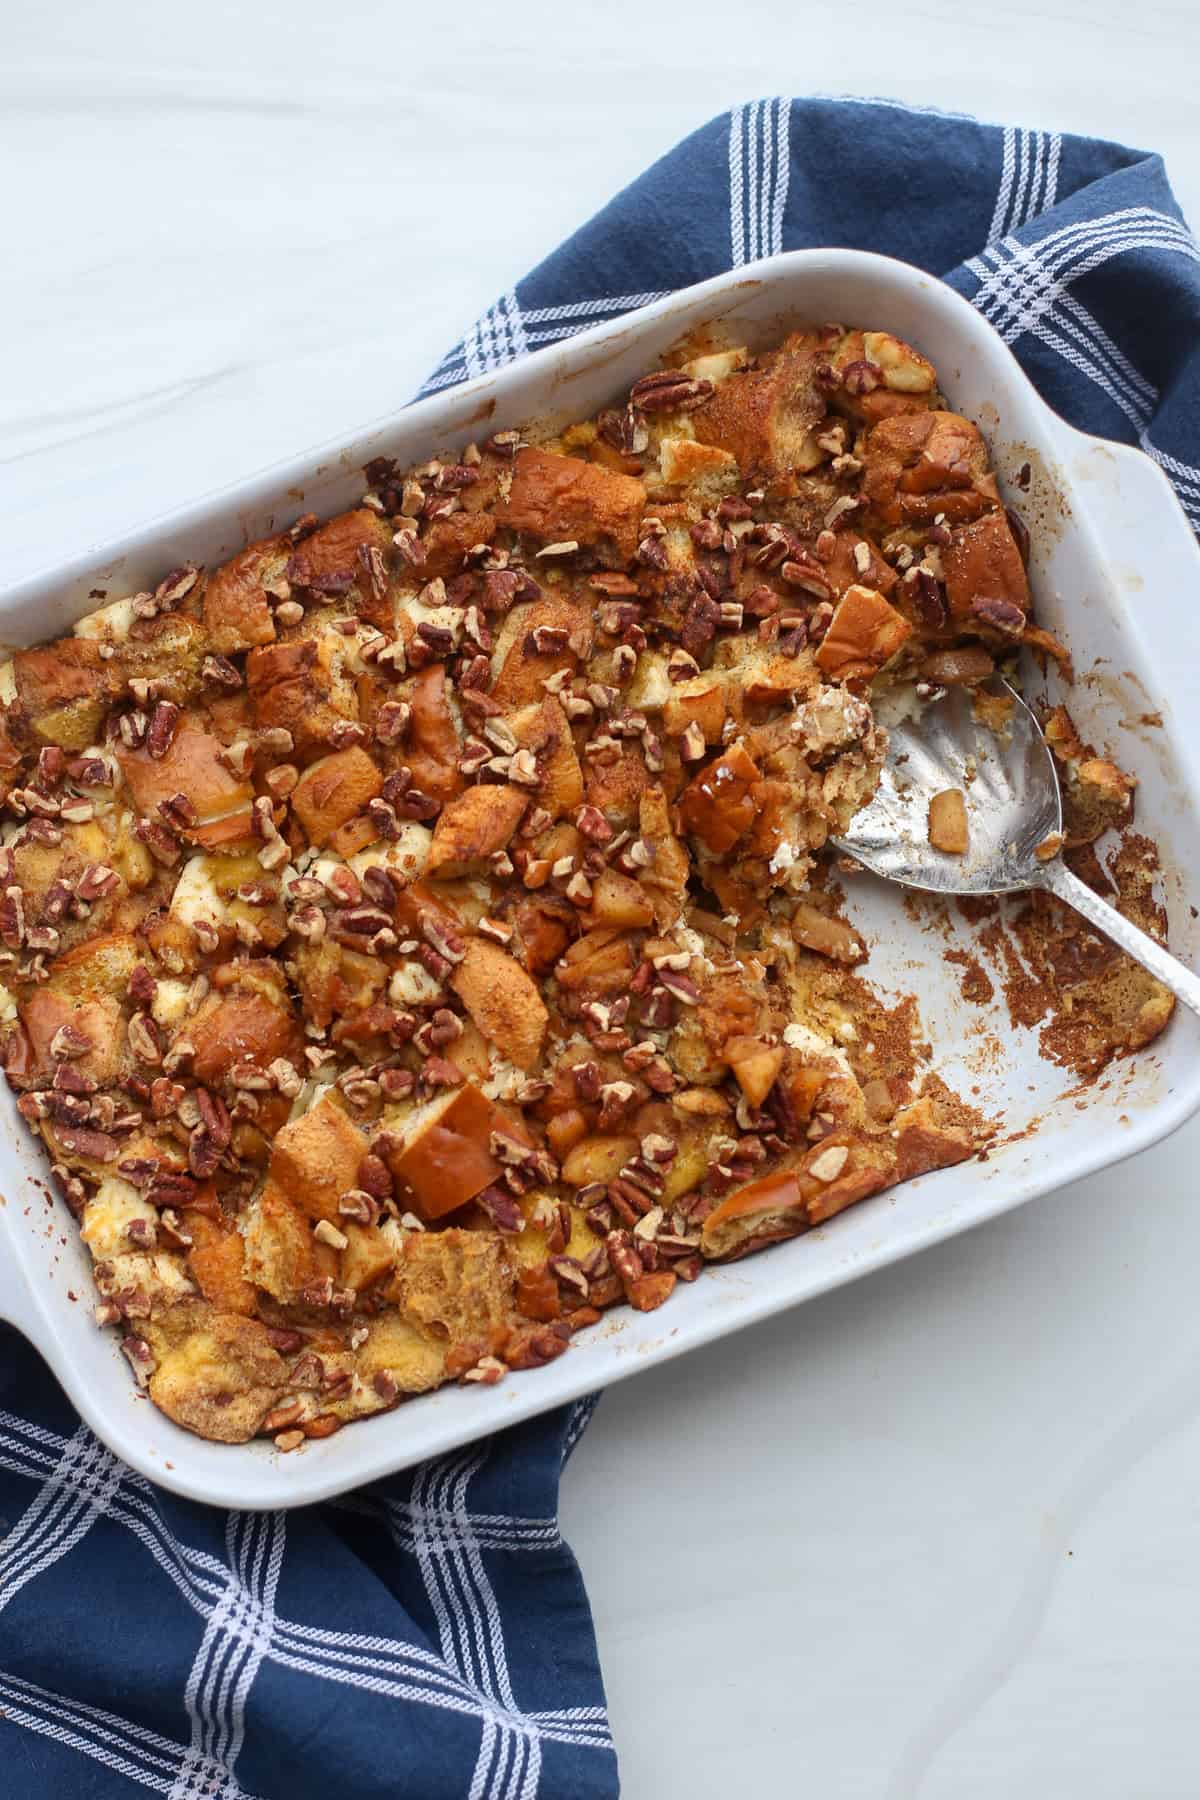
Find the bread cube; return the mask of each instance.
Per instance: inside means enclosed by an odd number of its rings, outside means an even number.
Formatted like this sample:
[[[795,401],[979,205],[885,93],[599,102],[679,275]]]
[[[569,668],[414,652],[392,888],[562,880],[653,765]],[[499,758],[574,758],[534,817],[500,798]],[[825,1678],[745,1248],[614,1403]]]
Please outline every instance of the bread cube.
[[[638,545],[646,491],[639,480],[573,457],[560,456],[528,446],[519,449],[514,460],[512,485],[507,498],[497,509],[498,523],[547,543],[572,541],[594,548],[602,561],[617,568],[631,561]]]
[[[194,1208],[185,1208],[181,1215],[181,1224],[193,1241],[186,1257],[188,1272],[205,1299],[221,1312],[249,1316],[255,1313],[257,1300],[253,1284],[246,1278],[244,1241],[234,1221]]]
[[[443,1092],[415,1111],[405,1123],[402,1141],[387,1151],[386,1159],[396,1180],[402,1184],[415,1214],[431,1223],[459,1209],[483,1189],[500,1178],[501,1166],[490,1152],[491,1132],[506,1128],[504,1117],[472,1082]]]
[[[113,676],[97,642],[87,638],[68,637],[44,646],[15,652],[12,663],[18,698],[28,717],[35,738],[73,750],[83,750],[95,741],[103,716],[115,695]]]
[[[324,846],[338,828],[365,811],[369,801],[378,797],[383,788],[383,776],[365,750],[357,745],[318,759],[305,770],[291,796],[292,809],[304,829],[311,844]]]
[[[735,457],[743,476],[773,476],[812,470],[828,454],[815,443],[815,429],[827,411],[825,398],[814,385],[815,351],[797,335],[779,350],[763,357],[760,368],[735,372],[719,385],[711,399],[691,415],[695,435],[701,443],[719,446]]]
[[[930,524],[941,513],[952,524],[975,518],[998,504],[998,490],[989,468],[987,448],[975,424],[959,415],[941,411],[919,411],[884,419],[872,428],[866,440],[862,490],[875,517],[886,526]]]
[[[673,685],[663,708],[663,728],[668,737],[681,737],[692,723],[699,725],[707,744],[718,744],[721,740],[727,715],[726,682],[719,674],[708,672]]]
[[[548,695],[544,700],[510,715],[507,721],[521,747],[531,750],[538,758],[540,780],[534,792],[536,803],[556,818],[574,812],[584,799],[584,781],[569,722],[559,700]]]
[[[467,789],[447,802],[437,820],[424,871],[428,876],[453,879],[471,872],[496,852],[505,849],[511,840],[528,806],[528,796],[515,786],[506,785],[481,785]]]
[[[447,1342],[461,1367],[500,1347],[512,1319],[513,1276],[503,1242],[494,1235],[450,1227],[442,1231],[409,1235],[388,1292],[408,1319]]]
[[[800,1185],[794,1170],[778,1170],[727,1195],[708,1216],[701,1229],[701,1250],[706,1257],[720,1259],[745,1248],[751,1241],[765,1242],[797,1234],[807,1224]]]
[[[307,1288],[326,1279],[336,1279],[338,1268],[337,1253],[314,1237],[311,1218],[281,1188],[269,1179],[243,1216],[243,1230],[246,1274],[253,1283],[284,1305],[298,1304]]]
[[[193,806],[199,824],[248,808],[254,796],[251,783],[233,774],[221,757],[224,747],[219,739],[187,721],[180,723],[164,756],[152,757],[144,746],[133,750],[119,744],[115,753],[138,813],[154,818],[161,803],[182,793]]]
[[[186,1037],[194,1046],[193,1068],[197,1081],[217,1088],[237,1063],[248,1062],[263,1070],[277,1058],[284,1058],[303,1068],[303,1033],[285,998],[250,989],[238,989],[225,993],[210,993],[184,1027]]]
[[[534,1068],[539,1061],[549,1014],[535,983],[512,955],[494,942],[478,937],[468,940],[464,958],[455,968],[450,983],[483,1036],[499,1047],[510,1062],[524,1071]]]
[[[402,1396],[426,1392],[440,1384],[445,1375],[446,1348],[433,1333],[389,1310],[372,1319],[367,1340],[358,1352],[357,1365],[360,1380],[371,1388],[377,1376],[389,1377]]]
[[[545,592],[541,598],[512,608],[498,633],[492,655],[492,698],[507,711],[539,703],[544,695],[544,682],[563,669],[575,670],[581,654],[589,654],[594,632],[594,613],[590,598],[577,598],[562,588]],[[542,630],[566,635],[559,648],[538,649],[534,634]]]
[[[387,521],[368,508],[361,508],[333,517],[295,545],[286,570],[292,587],[328,593],[346,594],[349,607],[381,626],[391,626],[390,605],[385,593],[379,593],[368,564],[372,558],[385,577],[393,557],[392,530]]]
[[[912,628],[908,621],[875,590],[855,584],[846,590],[835,610],[827,631],[816,653],[816,662],[824,676],[841,681],[870,676],[891,659],[911,635]]]
[[[291,540],[283,533],[251,544],[210,575],[203,594],[202,616],[212,652],[227,657],[275,641],[276,631],[266,583],[281,584],[292,552]]]
[[[213,1310],[202,1329],[195,1330],[161,1360],[149,1384],[150,1398],[176,1423],[200,1436],[224,1443],[243,1443],[252,1438],[286,1386],[287,1367],[270,1343],[265,1327],[253,1320]]]
[[[950,543],[942,548],[941,558],[948,604],[952,618],[971,621],[982,629],[996,624],[1009,635],[1018,632],[1031,604],[1025,567],[1005,514],[998,509],[953,530]]]
[[[457,765],[461,751],[460,737],[449,702],[443,664],[435,663],[419,673],[406,692],[412,713],[403,759],[411,769],[414,787],[443,804],[463,787],[463,777]]]
[[[282,1128],[274,1140],[268,1178],[315,1221],[323,1219],[338,1224],[338,1201],[351,1188],[358,1184],[358,1170],[367,1150],[366,1138],[329,1092],[308,1111]]]

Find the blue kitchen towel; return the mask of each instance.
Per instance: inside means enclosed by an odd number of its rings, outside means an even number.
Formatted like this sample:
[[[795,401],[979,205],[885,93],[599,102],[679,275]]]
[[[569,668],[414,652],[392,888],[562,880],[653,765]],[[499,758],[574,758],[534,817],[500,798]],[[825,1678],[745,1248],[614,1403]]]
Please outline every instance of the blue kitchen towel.
[[[336,1503],[289,1514],[227,1515],[178,1500],[121,1467],[78,1421],[38,1358],[12,1331],[0,1340],[0,1790],[16,1800],[110,1800],[152,1791],[174,1800],[384,1800],[608,1800],[618,1789],[593,1630],[577,1567],[557,1528],[559,1470],[588,1417],[589,1404],[560,1411]],[[646,173],[486,314],[445,359],[425,390],[437,391],[694,281],[783,249],[835,244],[883,251],[945,276],[996,324],[1049,401],[1081,428],[1144,445],[1169,474],[1194,524],[1200,524],[1200,264],[1158,158],[1103,142],[991,126],[876,100],[755,101],[707,124]]]
[[[1013,127],[1001,128],[880,99],[753,101],[709,122],[647,171],[488,311],[445,358],[422,392],[434,392],[729,269],[782,251],[835,246],[886,253],[941,277],[970,300],[998,330],[1049,403],[1082,430],[1140,445],[1164,467],[1194,527],[1200,528],[1200,253],[1175,201],[1160,157],[1107,142]]]

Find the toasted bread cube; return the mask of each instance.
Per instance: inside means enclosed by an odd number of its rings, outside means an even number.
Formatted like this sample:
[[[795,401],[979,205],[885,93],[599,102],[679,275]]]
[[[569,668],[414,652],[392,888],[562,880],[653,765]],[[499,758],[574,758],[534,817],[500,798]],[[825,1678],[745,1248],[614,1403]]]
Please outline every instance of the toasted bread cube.
[[[643,794],[654,786],[654,778],[648,770],[640,746],[623,739],[618,755],[611,761],[594,758],[587,759],[585,771],[585,796],[588,804],[596,807],[607,815],[611,823],[623,827],[630,825],[637,816],[639,802]]]
[[[565,1157],[562,1167],[562,1179],[570,1186],[581,1188],[596,1182],[607,1182],[615,1179],[623,1165],[638,1154],[640,1140],[634,1135],[590,1135],[573,1147]]]
[[[92,1001],[77,1001],[52,985],[35,989],[20,1007],[20,1017],[32,1048],[36,1074],[47,1078],[54,1067],[50,1045],[59,1029],[68,1024],[88,1039],[92,1047],[75,1061],[75,1066],[82,1075],[107,1088],[116,1077],[125,1057],[125,1028],[119,1001],[110,996],[101,996]]]
[[[376,1376],[387,1376],[394,1382],[400,1394],[408,1395],[426,1392],[439,1385],[444,1378],[446,1354],[445,1346],[430,1332],[393,1311],[386,1311],[372,1320],[367,1340],[358,1353],[357,1366],[361,1381],[370,1388]]]
[[[845,680],[872,675],[895,655],[911,634],[912,628],[908,621],[875,590],[856,585],[848,588],[836,608],[825,636],[816,653],[816,661],[823,674],[832,679]]]
[[[503,1241],[493,1234],[450,1228],[434,1233],[413,1234],[406,1239],[389,1294],[409,1319],[448,1342],[458,1352],[473,1350],[482,1355],[499,1346],[512,1318],[513,1275]]]
[[[916,411],[881,420],[868,434],[864,455],[863,492],[879,522],[889,526],[926,524],[943,514],[951,525],[975,518],[998,504],[998,491],[989,467],[987,448],[976,426],[960,415],[939,411]]]
[[[11,661],[18,698],[38,740],[79,751],[94,743],[102,718],[113,696],[113,677],[96,641],[71,637],[37,648],[16,652]]]
[[[182,793],[191,803],[200,824],[248,807],[253,798],[252,784],[234,775],[221,758],[224,747],[219,739],[185,720],[179,725],[164,756],[154,759],[144,746],[135,750],[119,745],[116,756],[138,812],[154,818],[160,804]]]
[[[328,520],[294,547],[287,569],[288,579],[295,588],[349,594],[355,609],[379,625],[390,624],[390,609],[385,594],[378,591],[380,575],[385,586],[387,570],[393,557],[392,530],[387,521],[368,508],[360,508]],[[372,562],[377,573],[374,579],[371,572]]]
[[[449,981],[483,1036],[502,1049],[507,1059],[520,1069],[531,1070],[539,1061],[548,1020],[548,1011],[534,982],[513,956],[496,944],[480,937],[467,942],[465,956],[455,969]]]
[[[504,1117],[474,1084],[468,1083],[443,1093],[413,1114],[405,1123],[403,1139],[397,1147],[388,1150],[386,1159],[392,1172],[411,1198],[413,1212],[430,1223],[460,1208],[501,1175],[501,1166],[490,1152],[492,1130],[504,1129]]]
[[[427,581],[438,577],[449,579],[463,571],[470,552],[478,546],[490,544],[495,536],[496,522],[493,516],[486,512],[462,511],[429,522],[422,531],[421,544],[426,556],[420,573]]]
[[[151,1398],[174,1422],[203,1437],[225,1443],[243,1443],[252,1438],[286,1386],[287,1366],[271,1345],[265,1327],[255,1320],[214,1311],[203,1328],[194,1331],[162,1359],[148,1386]]]
[[[250,544],[211,575],[205,587],[202,616],[213,653],[227,657],[275,641],[276,631],[266,583],[281,584],[292,552],[291,539],[282,534]]]
[[[305,770],[291,796],[292,809],[305,831],[311,844],[324,846],[339,828],[364,811],[370,800],[377,798],[383,788],[383,776],[364,748],[354,746],[319,759]]]
[[[823,558],[823,573],[832,591],[831,598],[840,598],[850,586],[861,585],[877,590],[888,599],[896,586],[899,578],[895,570],[882,556],[875,541],[864,531],[852,528],[835,532],[832,550]]]
[[[594,633],[594,612],[590,600],[576,599],[563,590],[547,591],[539,599],[512,608],[498,633],[492,655],[492,698],[508,711],[542,702],[545,682],[562,669],[575,669],[582,655],[589,655]],[[538,651],[533,634],[540,629],[566,634],[568,640],[559,647]]]
[[[396,1259],[394,1246],[388,1235],[377,1226],[367,1226],[343,1219],[338,1226],[347,1240],[345,1248],[340,1253],[338,1283],[359,1293],[379,1284],[394,1268]]]
[[[947,1124],[940,1115],[940,1110],[934,1097],[924,1093],[893,1116],[892,1132],[896,1156],[895,1180],[905,1181],[918,1175],[960,1163],[973,1154],[977,1146],[970,1133],[960,1126]]]
[[[878,1191],[896,1178],[896,1164],[892,1138],[884,1141],[842,1140],[835,1137],[821,1140],[806,1156],[798,1175],[807,1220],[810,1225],[820,1224]]]
[[[941,552],[948,606],[955,619],[974,619],[981,627],[1007,620],[1009,632],[1020,629],[1021,620],[1012,614],[1026,615],[1030,606],[1029,587],[1021,555],[1004,512],[996,510],[953,530],[950,543]]]
[[[947,789],[936,794],[930,799],[928,813],[928,840],[931,847],[943,853],[958,856],[965,855],[969,847],[969,837],[965,798],[961,789]]]
[[[303,1038],[298,1022],[283,997],[251,990],[235,990],[228,993],[210,993],[184,1028],[186,1037],[194,1045],[193,1069],[197,1080],[206,1085],[219,1087],[235,1064],[245,1061],[265,1070],[275,1058],[284,1058],[303,1067]]]
[[[251,1316],[256,1310],[257,1298],[253,1284],[245,1278],[245,1242],[233,1221],[210,1216],[207,1212],[187,1207],[180,1216],[183,1227],[192,1240],[186,1259],[189,1274],[205,1298],[221,1312]]]
[[[715,445],[704,444],[687,437],[664,437],[659,444],[661,477],[665,483],[699,485],[707,498],[716,498],[736,484],[740,474],[736,457]]]
[[[669,737],[681,737],[692,723],[699,724],[707,744],[715,744],[721,741],[727,715],[726,682],[720,675],[708,672],[673,685],[663,708],[663,727]]]
[[[567,717],[558,700],[548,695],[541,703],[524,709],[510,716],[508,722],[520,746],[530,749],[538,758],[540,780],[535,793],[536,803],[556,818],[572,812],[583,802],[584,781]]]
[[[283,728],[291,732],[298,755],[313,754],[327,745],[337,725],[358,719],[357,690],[343,668],[345,640],[335,633],[326,631],[319,637],[312,636],[253,649],[247,655],[245,667],[247,686],[255,723],[261,729]]]
[[[528,446],[519,449],[514,460],[512,485],[507,499],[497,510],[497,522],[547,543],[573,541],[595,549],[601,559],[616,567],[631,561],[637,548],[645,498],[643,483],[630,476],[616,473],[577,458],[560,456]]]
[[[311,1218],[284,1192],[269,1179],[244,1216],[245,1269],[250,1280],[282,1304],[296,1304],[306,1288],[323,1279],[336,1279],[338,1265],[337,1253],[314,1238]]]
[[[807,1222],[803,1209],[803,1198],[799,1181],[792,1170],[779,1170],[732,1192],[723,1199],[704,1221],[701,1234],[701,1250],[707,1258],[722,1258],[744,1247],[751,1241],[791,1236],[803,1229]]]
[[[778,350],[764,357],[759,368],[733,373],[719,385],[711,399],[691,415],[695,436],[703,443],[722,447],[735,458],[744,477],[809,471],[825,459],[826,453],[816,443],[814,429],[826,413],[826,401],[813,382],[816,352],[798,333]]]
[[[315,1221],[322,1219],[338,1224],[338,1199],[357,1184],[359,1167],[367,1149],[365,1137],[329,1093],[304,1114],[283,1127],[274,1140],[268,1177]]]
[[[427,876],[453,879],[467,874],[509,844],[528,806],[528,797],[513,785],[477,785],[449,800],[437,820],[424,872]]]

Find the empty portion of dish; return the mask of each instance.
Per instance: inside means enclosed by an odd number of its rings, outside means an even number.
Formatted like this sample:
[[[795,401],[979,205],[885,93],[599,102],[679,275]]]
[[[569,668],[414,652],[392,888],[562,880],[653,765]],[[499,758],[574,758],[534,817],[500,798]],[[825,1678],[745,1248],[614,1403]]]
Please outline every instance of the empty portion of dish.
[[[1002,506],[979,430],[944,406],[932,365],[893,335],[831,326],[797,331],[769,354],[694,342],[598,418],[561,431],[507,431],[410,470],[377,458],[360,508],[323,523],[308,515],[213,570],[175,568],[149,593],[109,599],[62,641],[19,653],[0,672],[0,773],[5,789],[0,902],[5,1068],[95,1259],[99,1322],[116,1326],[137,1379],[171,1418],[206,1437],[236,1443],[265,1432],[286,1450],[452,1379],[481,1382],[549,1361],[612,1303],[653,1310],[705,1267],[811,1228],[886,1186],[973,1155],[992,1129],[936,1076],[911,998],[885,1005],[858,974],[868,951],[840,911],[826,847],[875,791],[889,717],[948,681],[976,685],[1027,645],[1065,665],[1065,653],[1031,618],[1023,528]],[[1171,999],[1122,959],[1087,963],[1088,934],[1045,904],[1062,973],[1086,968],[1096,1064],[1163,1028]],[[1078,739],[1061,708],[1051,722],[1077,855],[1132,810],[1127,778]],[[954,835],[963,797],[943,795],[931,831]]]

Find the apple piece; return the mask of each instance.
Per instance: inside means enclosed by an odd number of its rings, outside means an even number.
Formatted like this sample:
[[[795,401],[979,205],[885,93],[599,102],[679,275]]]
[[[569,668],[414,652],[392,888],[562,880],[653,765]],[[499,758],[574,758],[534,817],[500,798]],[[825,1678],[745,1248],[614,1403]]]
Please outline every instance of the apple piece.
[[[756,1109],[762,1106],[782,1067],[785,1053],[781,1045],[768,1045],[762,1039],[752,1036],[737,1036],[727,1041],[725,1053],[739,1086],[750,1105]]]

